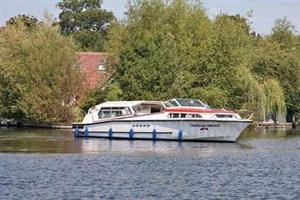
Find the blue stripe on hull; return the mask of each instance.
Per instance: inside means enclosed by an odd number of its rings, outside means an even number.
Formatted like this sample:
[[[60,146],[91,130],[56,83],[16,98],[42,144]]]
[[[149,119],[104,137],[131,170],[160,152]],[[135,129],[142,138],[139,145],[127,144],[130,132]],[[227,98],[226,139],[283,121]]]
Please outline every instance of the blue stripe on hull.
[[[222,143],[233,143],[236,141],[226,140],[225,140],[221,138],[202,138],[200,139],[184,139],[181,141],[188,142],[205,142]],[[156,138],[157,141],[178,141],[178,139],[176,138]],[[113,136],[112,139],[117,140],[130,140],[130,138],[128,137],[119,137]],[[102,136],[90,135],[89,138],[100,138],[109,139],[109,137],[107,136]],[[149,137],[150,138],[136,138],[136,137],[132,139],[135,140],[153,140],[153,139]],[[78,135],[75,137],[82,138],[85,136],[83,135]]]
[[[130,138],[128,132],[117,132],[110,136],[108,132],[94,131],[89,132],[88,136],[85,136],[84,131],[80,131],[74,136],[79,137],[100,138],[114,139],[133,140],[153,140],[153,133],[151,132],[135,132],[133,138]],[[157,131],[155,140],[171,141],[175,141],[196,142],[235,142],[231,140],[226,140],[226,138],[222,137],[209,137],[205,138],[205,137],[197,139],[188,139],[175,137],[174,139],[172,136],[172,132],[158,132]]]

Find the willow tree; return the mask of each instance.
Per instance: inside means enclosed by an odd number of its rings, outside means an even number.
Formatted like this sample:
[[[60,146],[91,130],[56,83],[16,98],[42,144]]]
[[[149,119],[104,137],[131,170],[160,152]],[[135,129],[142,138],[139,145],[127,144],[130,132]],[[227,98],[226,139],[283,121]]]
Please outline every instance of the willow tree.
[[[273,79],[269,79],[269,80],[264,81],[263,85],[264,91],[265,100],[264,102],[265,114],[264,116],[268,115],[266,114],[271,114],[273,119],[275,122],[279,120],[277,119],[281,119],[283,118],[286,111],[285,98],[282,88],[278,82],[279,81],[277,81]]]
[[[269,38],[265,38],[260,40],[257,44],[252,59],[251,70],[254,75],[262,82],[272,79],[278,81],[280,87],[283,92],[286,105],[287,113],[292,115],[297,112],[299,112],[299,101],[300,93],[299,89],[300,81],[300,61],[292,50],[284,48],[282,48],[282,45],[275,41]]]
[[[1,117],[14,118],[21,121],[35,123],[43,123],[66,122],[71,121],[73,116],[72,111],[74,100],[80,92],[80,76],[78,71],[74,69],[75,53],[76,47],[71,39],[61,36],[57,28],[46,24],[40,24],[35,27],[30,29],[20,22],[16,24],[7,26],[1,29],[0,36],[0,111]]]
[[[268,40],[277,45],[277,49],[278,55],[273,59],[277,61],[277,68],[274,70],[278,72],[278,79],[284,88],[284,90],[287,102],[287,119],[290,121],[294,121],[294,115],[300,115],[300,61],[300,53],[299,32],[298,37],[294,26],[292,24],[287,18],[276,19],[271,35],[268,38]]]

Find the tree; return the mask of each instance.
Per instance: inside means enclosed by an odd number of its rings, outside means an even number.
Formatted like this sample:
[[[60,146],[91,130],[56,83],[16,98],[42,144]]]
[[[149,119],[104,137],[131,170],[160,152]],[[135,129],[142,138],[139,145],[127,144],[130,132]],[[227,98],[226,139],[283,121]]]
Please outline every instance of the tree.
[[[72,110],[74,106],[74,99],[79,95],[81,86],[80,81],[81,81],[80,74],[74,67],[76,47],[71,39],[61,35],[56,27],[49,26],[46,24],[40,24],[34,29],[29,31],[24,23],[17,23],[15,24],[6,26],[0,33],[0,113],[2,117],[11,118],[24,122],[37,123],[71,122],[73,118]]]
[[[102,51],[105,39],[107,34],[107,30],[109,25],[115,18],[112,12],[109,12],[101,8],[102,0],[63,0],[58,3],[58,7],[63,11],[59,15],[59,23],[62,33],[66,35],[72,36],[79,45],[84,51]]]
[[[224,15],[220,16],[212,23],[205,14],[201,6],[193,6],[185,1],[177,0],[165,5],[163,1],[142,1],[138,4],[133,4],[128,13],[128,17],[126,25],[122,26],[118,25],[113,27],[110,32],[109,51],[119,59],[119,63],[116,67],[117,71],[117,76],[116,81],[123,91],[123,97],[130,99],[137,98],[164,99],[176,96],[201,98],[214,106],[237,108],[242,104],[242,97],[246,88],[236,88],[239,84],[241,78],[237,74],[237,69],[242,67],[243,59],[246,59],[248,49],[253,45],[252,38],[249,33],[250,29],[245,20],[238,16],[234,17]],[[241,100],[236,101],[239,98],[231,98],[234,96],[239,96]],[[128,95],[126,91],[135,91]]]
[[[198,6],[192,6],[183,1],[173,1],[166,5],[163,1],[155,0],[157,1],[142,1],[130,4],[128,12],[128,17],[125,25],[113,24],[109,35],[110,39],[107,46],[108,52],[115,56],[118,61],[116,68],[116,74],[115,82],[123,92],[121,96],[125,99],[165,99],[177,96],[187,96],[186,89],[190,87],[191,82],[187,81],[194,75],[190,73],[188,69],[197,65],[196,58],[199,54],[196,47],[204,44],[209,21],[202,8]],[[193,20],[195,23],[188,23]]]
[[[17,25],[15,24],[21,23],[25,26],[29,28],[33,28],[37,26],[38,23],[40,23],[37,18],[31,15],[19,15],[12,17],[7,21],[6,20],[6,25],[8,26],[13,25]]]
[[[105,88],[113,88],[102,91],[101,99],[92,95],[94,104],[110,99],[134,100],[139,99],[159,100],[177,97],[184,97],[199,98],[213,107],[220,107],[238,110],[248,114],[254,113],[256,120],[264,120],[267,114],[272,113],[276,121],[287,109],[296,112],[299,104],[299,94],[298,90],[299,86],[299,48],[293,39],[291,44],[295,47],[286,48],[272,37],[265,37],[251,33],[251,28],[248,19],[237,15],[222,14],[210,21],[199,1],[175,0],[168,1],[160,0],[147,1],[147,0],[129,1],[127,16],[123,23],[113,23],[109,31],[109,38],[105,48],[116,62],[114,80]],[[295,36],[292,30],[292,38],[300,39]]]
[[[299,103],[300,97],[300,64],[299,43],[296,36],[294,26],[285,18],[276,20],[271,35],[259,40],[256,44],[256,49],[253,55],[253,61],[252,69],[253,73],[260,77],[260,79],[274,79],[278,81],[283,90],[285,98],[287,113],[287,121],[294,121],[294,116],[300,113],[300,107]]]
[[[271,37],[272,41],[277,41],[281,46],[286,48],[290,48],[296,44],[295,41],[295,28],[291,23],[285,16],[284,18],[276,20],[273,28],[272,29]]]

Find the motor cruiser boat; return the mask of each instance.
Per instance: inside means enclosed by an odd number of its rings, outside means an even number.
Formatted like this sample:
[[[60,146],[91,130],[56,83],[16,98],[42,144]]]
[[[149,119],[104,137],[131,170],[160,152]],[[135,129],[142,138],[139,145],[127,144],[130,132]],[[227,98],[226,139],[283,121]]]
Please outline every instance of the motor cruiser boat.
[[[250,125],[252,121],[247,119],[243,119],[235,112],[223,109],[214,109],[210,108],[198,99],[190,99],[176,98],[164,102],[160,101],[110,101],[91,107],[81,123],[74,123],[72,127],[75,137],[96,137],[114,139],[128,139],[132,140],[137,139],[160,140],[195,141],[234,142],[245,129]]]

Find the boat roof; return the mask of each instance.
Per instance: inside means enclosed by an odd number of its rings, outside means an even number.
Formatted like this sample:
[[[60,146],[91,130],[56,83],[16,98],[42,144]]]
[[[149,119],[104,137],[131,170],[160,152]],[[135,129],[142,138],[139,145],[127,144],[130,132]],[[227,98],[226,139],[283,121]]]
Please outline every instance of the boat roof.
[[[109,101],[98,105],[98,106],[103,107],[131,107],[142,104],[152,104],[161,105],[163,104],[159,101]]]

